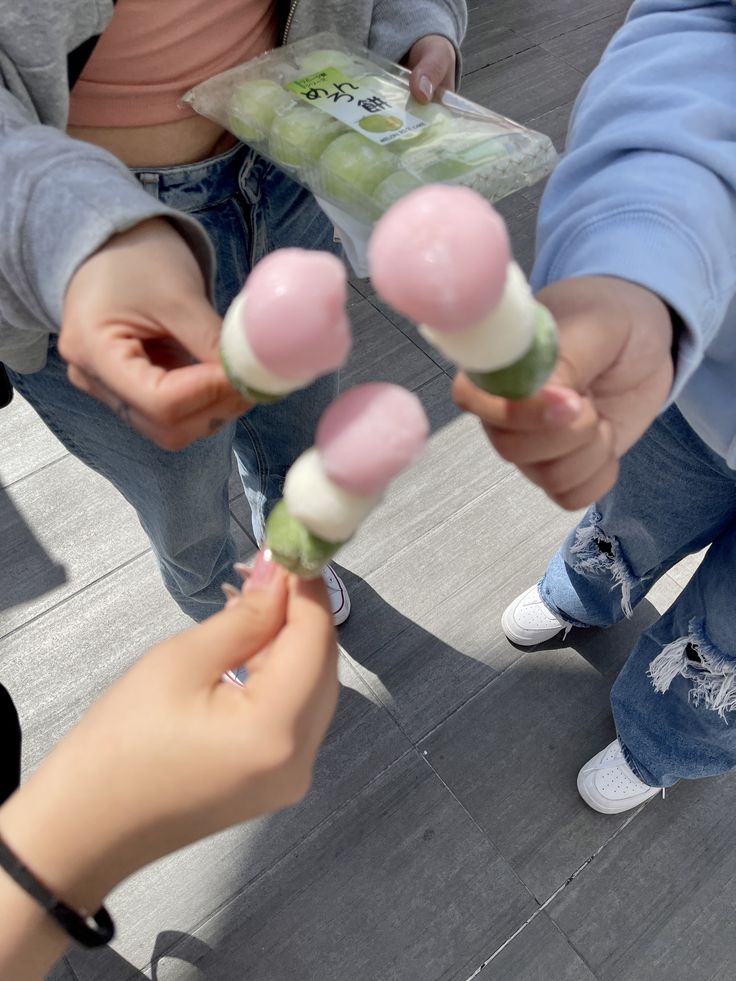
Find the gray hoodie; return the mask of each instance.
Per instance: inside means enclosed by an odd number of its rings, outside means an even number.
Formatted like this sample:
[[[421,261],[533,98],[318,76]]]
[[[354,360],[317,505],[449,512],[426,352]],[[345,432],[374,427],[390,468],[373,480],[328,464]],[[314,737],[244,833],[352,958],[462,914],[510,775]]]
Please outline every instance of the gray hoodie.
[[[33,0],[0,0],[0,295],[0,360],[19,372],[33,372],[44,366],[49,333],[59,332],[64,294],[74,271],[112,235],[152,216],[165,215],[175,222],[210,279],[213,258],[204,232],[194,220],[167,209],[145,192],[120,162],[103,150],[65,136],[68,109],[67,54],[87,38],[103,32],[112,15],[112,0],[72,0],[51,4]],[[464,0],[379,0],[373,3],[342,0],[296,0],[281,16],[290,42],[322,30],[333,30],[398,62],[417,39],[428,34],[442,34],[459,47],[468,21]]]

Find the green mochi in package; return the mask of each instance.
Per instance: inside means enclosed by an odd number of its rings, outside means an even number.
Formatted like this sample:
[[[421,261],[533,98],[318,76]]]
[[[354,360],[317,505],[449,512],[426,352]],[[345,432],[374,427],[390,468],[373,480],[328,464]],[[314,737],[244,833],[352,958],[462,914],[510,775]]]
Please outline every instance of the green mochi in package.
[[[370,225],[401,196],[426,183],[442,182],[468,185],[493,202],[544,177],[555,163],[555,152],[550,139],[447,91],[440,101],[422,105],[410,96],[408,70],[326,32],[273,50],[199,84],[187,93],[183,99],[201,114],[220,123],[322,199],[356,221]]]

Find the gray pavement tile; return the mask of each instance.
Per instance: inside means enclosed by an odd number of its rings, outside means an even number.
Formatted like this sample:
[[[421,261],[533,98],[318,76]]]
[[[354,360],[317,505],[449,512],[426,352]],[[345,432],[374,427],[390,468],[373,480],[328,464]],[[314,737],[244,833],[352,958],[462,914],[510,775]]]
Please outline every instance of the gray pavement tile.
[[[518,122],[524,123],[574,99],[583,80],[583,75],[575,69],[538,47],[532,47],[511,58],[475,72],[465,78],[463,82],[462,93],[470,99]]]
[[[49,592],[62,588],[68,578],[67,569],[49,552],[50,544],[44,545],[38,539],[33,529],[5,488],[0,486],[0,539],[3,543],[2,551],[4,571],[0,571],[0,614],[20,606],[31,608]],[[8,622],[16,618],[14,612],[6,612]],[[17,492],[22,489],[20,483],[16,488],[16,497],[23,496]],[[3,634],[2,620],[0,616],[0,634]]]
[[[468,31],[462,47],[464,77],[490,65],[512,57],[533,46],[533,42],[505,26],[499,26],[493,3],[470,8]]]
[[[602,818],[585,806],[576,792],[576,778],[579,768],[614,737],[606,680],[572,650],[525,654],[418,745],[428,753],[428,760],[540,902],[544,901],[607,840],[626,818]]]
[[[493,5],[497,24],[510,28],[538,43],[572,32],[577,29],[607,18],[616,13],[625,12],[631,4],[626,0],[589,0],[582,4],[574,0],[525,0],[524,4],[513,0],[496,0]],[[482,0],[470,0],[469,6],[472,11],[485,5]]]
[[[560,931],[542,911],[489,963],[483,969],[480,981],[596,981],[595,975],[591,972]]]
[[[370,296],[370,303],[428,357],[438,365],[444,371],[451,374],[454,370],[454,365],[425,339],[419,332],[416,325],[398,313],[375,293]]]
[[[353,614],[341,632],[342,643],[387,707],[414,741],[420,739],[521,656],[507,640],[500,629],[500,618],[505,606],[535,578],[562,534],[561,524],[570,518],[545,507],[537,512],[538,531],[529,530],[523,548],[504,537],[500,527],[514,528],[537,492],[512,477],[407,549],[352,590]]]
[[[364,300],[350,309],[350,318],[353,334],[353,350],[347,364],[340,372],[341,391],[368,381],[390,382],[414,390],[439,374],[442,370],[369,302]]]
[[[614,12],[600,19],[545,41],[541,46],[547,51],[583,73],[587,75],[595,68],[609,41],[624,21],[629,4],[613,4]]]
[[[196,939],[211,949],[211,953],[193,957],[201,977],[227,981],[335,981],[350,978],[369,981],[465,981],[489,950],[495,949],[533,911],[533,903],[512,872],[424,762],[413,752],[406,754],[289,856],[196,931]],[[174,981],[195,977],[194,970],[169,957],[159,965],[159,981]]]
[[[148,541],[138,522],[135,512],[109,483],[71,456],[66,456],[10,487],[8,493],[13,504],[41,546],[54,560],[66,568],[67,578],[42,595],[0,613],[0,636],[38,615],[72,593],[90,584],[147,549]],[[28,582],[43,574],[37,563],[38,556],[23,549],[28,536],[17,521],[0,528],[0,539],[3,543],[3,561],[0,565],[0,592],[11,602],[28,593]]]
[[[736,854],[732,848],[733,814],[736,807],[736,780],[733,774],[701,781],[682,781],[665,799],[653,798],[642,811],[549,906],[547,911],[601,981],[729,981],[736,975],[736,942],[731,924],[736,898]]]
[[[12,483],[47,466],[67,454],[66,449],[40,420],[28,403],[16,392],[10,406],[0,409],[0,424],[2,428],[2,438],[0,442],[0,484],[7,487]]]

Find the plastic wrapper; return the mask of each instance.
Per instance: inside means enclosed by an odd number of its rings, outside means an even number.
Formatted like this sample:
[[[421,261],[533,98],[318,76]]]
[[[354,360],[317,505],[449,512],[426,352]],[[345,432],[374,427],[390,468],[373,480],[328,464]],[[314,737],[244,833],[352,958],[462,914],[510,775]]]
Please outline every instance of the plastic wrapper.
[[[314,193],[335,223],[357,241],[368,234],[373,223],[400,197],[423,184],[438,182],[465,184],[494,202],[548,175],[557,157],[550,139],[448,91],[440,101],[422,105],[410,96],[409,71],[327,32],[276,49],[209,79],[190,90],[183,99],[199,113],[219,123]]]

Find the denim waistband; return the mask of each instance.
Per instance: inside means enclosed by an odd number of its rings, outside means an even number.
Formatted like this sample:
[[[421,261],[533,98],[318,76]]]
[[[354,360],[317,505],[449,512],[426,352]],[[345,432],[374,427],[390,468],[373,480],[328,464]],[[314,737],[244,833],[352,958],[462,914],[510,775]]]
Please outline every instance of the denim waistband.
[[[131,168],[131,172],[149,194],[171,207],[185,211],[193,211],[210,206],[230,196],[238,186],[239,175],[249,156],[254,163],[256,156],[255,151],[243,144],[238,144],[223,153],[194,163],[161,167]]]

